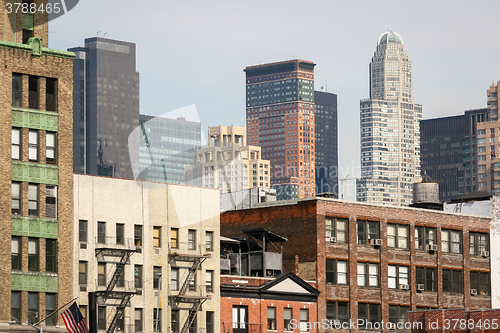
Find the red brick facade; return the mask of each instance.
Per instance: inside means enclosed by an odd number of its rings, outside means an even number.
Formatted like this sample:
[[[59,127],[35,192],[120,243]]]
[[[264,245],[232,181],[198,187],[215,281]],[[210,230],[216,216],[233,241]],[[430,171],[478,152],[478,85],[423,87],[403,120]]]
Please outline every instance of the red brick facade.
[[[454,309],[432,310],[413,312],[408,312],[408,324],[413,326],[412,332],[417,333],[432,333],[436,332],[465,333],[469,332],[482,333],[496,332],[500,331],[500,309],[488,310],[470,310],[462,308],[460,309]]]
[[[411,208],[380,206],[321,198],[316,199],[262,204],[259,208],[226,212],[221,215],[221,235],[234,238],[243,236],[240,230],[246,228],[264,227],[288,239],[283,248],[283,271],[295,271],[295,255],[299,256],[298,274],[302,279],[318,281],[317,288],[321,293],[318,299],[318,321],[327,317],[327,301],[348,302],[350,320],[355,322],[358,318],[359,303],[380,304],[381,315],[379,319],[385,322],[389,321],[389,306],[409,307],[413,311],[419,308],[454,308],[487,309],[491,307],[491,298],[486,291],[483,295],[471,296],[471,272],[481,272],[489,275],[490,267],[490,260],[480,255],[469,255],[469,232],[489,233],[489,219],[472,216]],[[348,234],[346,243],[331,243],[326,241],[325,226],[325,219],[330,217],[345,218],[348,222]],[[357,220],[378,222],[379,233],[378,238],[382,239],[382,246],[366,245],[358,245]],[[326,262],[328,258],[348,261],[348,284],[326,283]],[[378,287],[359,287],[357,281],[357,266],[362,262],[379,264]],[[393,289],[388,288],[388,265],[403,265],[409,268],[409,290]],[[407,248],[392,248],[387,245],[387,223],[405,226],[408,231]],[[434,242],[438,245],[438,252],[415,249],[415,229],[421,227],[432,228],[435,234]],[[417,267],[428,267],[435,271],[434,282],[436,291],[417,291],[416,275]],[[441,230],[457,230],[460,235],[460,254],[442,252]],[[443,270],[459,270],[462,274],[461,293],[443,292]]]

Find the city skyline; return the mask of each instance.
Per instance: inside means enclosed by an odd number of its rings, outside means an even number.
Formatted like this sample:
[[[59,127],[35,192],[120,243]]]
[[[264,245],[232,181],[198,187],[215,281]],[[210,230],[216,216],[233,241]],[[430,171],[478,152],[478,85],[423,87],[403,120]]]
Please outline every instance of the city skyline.
[[[154,115],[192,104],[197,104],[203,128],[222,124],[243,126],[245,114],[244,68],[248,65],[286,60],[297,58],[308,59],[316,63],[315,90],[328,86],[328,91],[338,95],[339,129],[339,158],[340,176],[352,176],[360,164],[358,150],[351,147],[359,146],[359,99],[368,96],[369,87],[366,81],[367,59],[372,55],[376,40],[384,31],[390,28],[404,36],[407,52],[412,56],[415,99],[424,106],[423,119],[460,114],[465,110],[485,107],[487,88],[500,77],[500,69],[487,66],[493,63],[499,47],[491,42],[488,32],[494,28],[495,14],[500,8],[500,4],[493,1],[472,4],[454,1],[452,9],[449,4],[426,1],[409,4],[403,9],[396,1],[366,2],[361,13],[357,4],[316,2],[310,15],[283,7],[278,3],[266,4],[266,12],[259,8],[265,3],[239,4],[224,2],[209,5],[201,3],[195,6],[152,2],[155,10],[134,7],[132,1],[104,3],[90,0],[80,3],[74,10],[50,23],[51,47],[61,49],[80,44],[82,39],[95,36],[99,30],[101,36],[137,43],[137,68],[141,75],[141,112]],[[248,28],[249,19],[254,16],[265,22],[262,26]],[[351,181],[350,189],[345,185],[346,199],[354,199],[354,187]],[[130,20],[149,22],[145,25],[129,24]],[[160,29],[155,22],[163,22],[166,16],[168,23]],[[304,47],[296,47],[296,41],[304,41]],[[205,15],[209,9],[212,15]]]

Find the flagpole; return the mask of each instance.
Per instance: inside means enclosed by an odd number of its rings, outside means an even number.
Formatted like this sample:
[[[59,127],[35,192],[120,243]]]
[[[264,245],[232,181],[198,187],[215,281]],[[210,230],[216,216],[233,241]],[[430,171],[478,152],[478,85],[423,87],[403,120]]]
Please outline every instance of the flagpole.
[[[48,315],[46,317],[34,324],[33,325],[35,326],[44,321],[49,317],[56,313],[60,310],[65,307],[69,304],[74,301],[80,297],[76,297],[62,306]]]

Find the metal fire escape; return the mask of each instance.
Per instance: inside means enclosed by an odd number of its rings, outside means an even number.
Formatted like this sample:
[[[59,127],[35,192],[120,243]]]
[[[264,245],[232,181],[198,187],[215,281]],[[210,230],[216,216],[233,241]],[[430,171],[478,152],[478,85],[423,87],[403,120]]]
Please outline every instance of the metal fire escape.
[[[116,311],[107,330],[107,333],[113,333],[118,325],[118,320],[123,317],[125,307],[130,306],[130,300],[134,295],[139,293],[135,289],[127,288],[121,291],[115,290],[116,285],[120,277],[124,272],[125,265],[129,264],[129,259],[135,252],[139,252],[139,250],[135,245],[133,239],[117,239],[113,237],[114,241],[108,242],[110,237],[109,236],[106,243],[98,243],[95,250],[97,259],[107,257],[115,258],[115,260],[106,261],[109,263],[116,263],[116,266],[112,276],[104,290],[97,290],[97,296],[103,301],[111,299],[120,301],[116,308]]]
[[[197,292],[196,290],[192,293],[188,292],[190,284],[194,282],[196,277],[197,272],[205,260],[209,258],[210,254],[188,253],[191,251],[182,251],[186,253],[180,253],[175,249],[170,249],[169,254],[169,262],[172,266],[172,262],[181,261],[189,264],[187,275],[180,288],[178,294],[169,294],[169,306],[177,305],[180,303],[185,303],[190,304],[188,311],[188,315],[184,323],[181,327],[179,333],[187,333],[189,329],[195,320],[198,312],[201,308],[204,302],[210,298],[210,296],[206,294],[204,287],[200,287]]]

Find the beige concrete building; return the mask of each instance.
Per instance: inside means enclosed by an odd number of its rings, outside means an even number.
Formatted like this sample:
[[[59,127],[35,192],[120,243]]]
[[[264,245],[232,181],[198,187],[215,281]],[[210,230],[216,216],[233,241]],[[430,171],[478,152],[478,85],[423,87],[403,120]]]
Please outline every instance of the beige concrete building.
[[[261,159],[261,147],[246,145],[245,128],[237,126],[221,126],[216,127],[209,127],[208,140],[208,147],[199,150],[195,152],[194,161],[194,165],[186,168],[186,180],[188,184],[196,186],[211,188],[218,188],[222,193],[238,191],[255,187],[270,188],[270,161]]]
[[[67,268],[72,266],[72,147],[72,119],[73,53],[50,49],[48,43],[48,23],[47,12],[25,13],[12,9],[13,1],[2,1],[0,5],[4,10],[0,20],[0,57],[1,61],[0,84],[0,131],[1,135],[0,146],[0,218],[2,222],[0,236],[0,282],[0,331],[32,329],[25,324],[41,323],[36,326],[43,326],[43,331],[54,331],[57,324],[62,322],[59,313],[54,311],[72,300],[72,289],[73,271]],[[46,7],[49,1],[35,0],[36,8]]]
[[[143,332],[154,332],[157,317],[159,332],[204,332],[211,333],[219,327],[220,293],[219,191],[212,189],[74,174],[74,224],[79,226],[79,231],[74,233],[74,274],[80,277],[73,282],[73,293],[80,298],[81,311],[89,318],[88,292],[98,291],[99,296],[97,313],[98,331]]]
[[[481,191],[487,191],[496,193],[500,193],[500,147],[499,143],[500,137],[500,122],[498,118],[498,92],[500,81],[497,83],[493,83],[487,92],[488,118],[485,122],[482,122],[477,125],[477,154],[478,176],[478,189]]]

